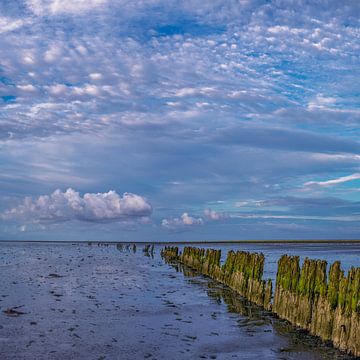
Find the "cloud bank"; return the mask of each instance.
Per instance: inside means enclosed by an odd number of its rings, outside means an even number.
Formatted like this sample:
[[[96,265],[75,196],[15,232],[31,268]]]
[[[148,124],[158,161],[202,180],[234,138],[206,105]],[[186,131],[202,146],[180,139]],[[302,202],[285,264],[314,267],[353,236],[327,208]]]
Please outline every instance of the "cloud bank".
[[[87,193],[82,196],[74,190],[70,188],[63,192],[57,188],[51,195],[42,195],[35,199],[26,197],[22,204],[6,211],[1,215],[5,220],[17,219],[35,222],[58,221],[68,221],[75,220],[95,222],[119,221],[123,221],[131,219],[142,218],[150,216],[152,212],[152,208],[149,202],[144,198],[138,195],[130,193],[124,193],[122,197],[112,190],[106,193]]]

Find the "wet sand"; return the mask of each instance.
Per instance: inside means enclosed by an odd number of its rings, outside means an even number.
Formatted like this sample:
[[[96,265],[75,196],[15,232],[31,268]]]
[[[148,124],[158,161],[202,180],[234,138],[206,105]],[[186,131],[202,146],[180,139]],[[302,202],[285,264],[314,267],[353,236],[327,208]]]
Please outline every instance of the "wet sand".
[[[175,268],[163,262],[159,255],[160,247],[155,248],[154,258],[145,255],[139,247],[136,253],[126,250],[120,251],[114,246],[89,246],[85,244],[0,244],[1,253],[0,258],[1,281],[0,292],[0,359],[211,359],[347,359],[346,355],[301,332],[241,299],[226,287],[186,269]],[[3,313],[8,309],[14,309],[14,315]],[[17,316],[16,311],[25,313]]]

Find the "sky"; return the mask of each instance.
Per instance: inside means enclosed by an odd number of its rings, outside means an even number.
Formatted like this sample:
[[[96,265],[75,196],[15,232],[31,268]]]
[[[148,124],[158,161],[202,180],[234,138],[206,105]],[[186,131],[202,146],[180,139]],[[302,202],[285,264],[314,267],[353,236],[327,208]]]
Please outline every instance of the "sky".
[[[61,240],[170,241],[265,239],[360,239],[360,2],[356,0],[88,0],[1,0],[0,6],[0,239]]]

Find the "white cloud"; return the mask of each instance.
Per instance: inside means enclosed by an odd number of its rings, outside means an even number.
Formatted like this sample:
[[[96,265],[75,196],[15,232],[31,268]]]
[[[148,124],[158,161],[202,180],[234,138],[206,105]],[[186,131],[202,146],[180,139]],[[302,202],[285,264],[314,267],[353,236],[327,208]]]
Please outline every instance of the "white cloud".
[[[304,220],[315,220],[340,221],[349,222],[356,221],[360,221],[360,216],[356,215],[333,216],[301,215],[289,215],[257,214],[235,214],[230,217],[236,219],[280,219],[287,220],[285,219]]]
[[[29,197],[25,198],[22,204],[6,211],[1,215],[4,220],[20,219],[32,222],[55,221],[65,221],[76,220],[97,222],[106,221],[125,221],[130,219],[148,217],[152,213],[152,208],[149,202],[144,198],[138,195],[130,193],[124,193],[122,197],[112,190],[106,193],[86,193],[83,197],[73,189],[69,188],[64,192],[58,189],[54,191],[51,195],[41,195],[35,200]]]
[[[4,109],[4,117],[11,119],[1,134],[11,133],[14,139],[28,136],[43,137],[55,134],[105,129],[115,122],[126,126],[130,123],[121,120],[126,113],[132,124],[145,127],[154,123],[173,123],[179,119],[185,126],[205,115],[209,126],[223,126],[235,120],[252,119],[256,122],[267,119],[269,124],[276,124],[281,110],[288,126],[292,126],[288,119],[322,123],[337,119],[340,125],[358,122],[359,113],[354,111],[356,97],[345,102],[341,95],[343,88],[350,89],[352,85],[343,74],[350,74],[358,52],[356,28],[342,26],[337,20],[314,22],[314,14],[303,13],[301,22],[287,6],[281,11],[274,7],[273,19],[269,21],[265,7],[249,0],[246,6],[238,1],[197,1],[195,7],[191,1],[169,3],[159,0],[146,0],[135,2],[121,0],[114,2],[106,0],[25,0],[28,7],[36,14],[46,17],[29,15],[29,11],[23,14],[22,21],[31,25],[0,40],[4,73],[7,80],[6,92],[11,93],[13,85],[32,84],[38,90],[36,96],[14,99],[21,109]],[[328,54],[323,67],[333,70],[331,79],[326,81],[337,83],[336,88],[322,84],[320,90],[317,81],[306,82],[318,71],[308,57],[314,55],[313,45],[322,42],[340,52],[342,56]],[[166,19],[172,19],[173,13],[190,14],[189,19],[200,19],[192,31],[193,22],[174,24],[179,26],[179,34],[158,36],[159,14]],[[66,98],[57,112],[44,110],[36,119],[29,118],[29,109],[38,103],[57,102],[59,97]],[[84,14],[76,23],[65,15],[59,23],[48,15]],[[298,59],[298,66],[287,70],[275,65],[294,58]],[[8,28],[14,19],[0,17],[0,27]],[[137,31],[153,36],[144,42],[138,40]],[[225,30],[210,26],[220,20]],[[236,14],[245,12],[241,18],[249,20],[245,26]],[[142,30],[132,24],[143,20]],[[297,104],[299,97],[306,101]],[[116,121],[102,121],[111,117]],[[309,45],[303,43],[304,38],[308,39]],[[273,40],[268,42],[269,34]]]
[[[262,207],[265,203],[265,201],[263,200],[245,200],[243,201],[239,201],[235,203],[235,207],[239,207],[237,208],[250,206],[252,207],[254,206],[257,207]]]
[[[303,32],[303,29],[295,28],[290,28],[287,26],[281,26],[277,25],[268,28],[268,32],[275,34],[285,33],[286,34],[290,33],[294,34],[298,34]]]
[[[73,93],[77,95],[88,95],[95,96],[99,95],[100,92],[97,86],[89,84],[86,84],[82,87],[74,87],[73,89]]]
[[[44,54],[44,60],[49,63],[57,62],[62,53],[62,49],[61,44],[51,44],[49,48]]]
[[[221,213],[211,209],[205,209],[204,211],[204,215],[207,220],[212,221],[217,221],[228,218],[228,214],[224,213]]]
[[[27,84],[23,85],[17,85],[17,88],[25,92],[32,92],[36,91],[36,87],[31,84]]]
[[[195,218],[191,216],[186,212],[184,212],[181,216],[180,218],[164,219],[162,221],[162,226],[169,229],[174,230],[189,227],[201,225],[203,225],[204,222],[202,218]]]
[[[23,58],[22,60],[24,64],[33,65],[36,63],[36,62],[33,56],[28,54],[26,54]]]
[[[209,96],[214,94],[218,91],[215,88],[211,87],[205,87],[197,88],[185,87],[187,88],[182,88],[175,91],[174,96],[177,97],[181,97],[198,95],[202,95]]]
[[[51,0],[27,0],[27,4],[30,9],[35,14],[39,16],[48,15],[67,14],[79,14],[93,10],[100,7],[108,2],[108,0]]]
[[[61,95],[65,94],[68,90],[68,87],[66,85],[62,84],[56,84],[48,87],[49,91],[52,95]]]
[[[103,76],[102,75],[101,73],[93,73],[89,74],[89,77],[93,80],[101,80]]]
[[[184,225],[201,225],[203,222],[204,221],[200,218],[195,218],[188,215],[188,213],[183,213],[181,217],[181,219]]]
[[[204,225],[205,221],[209,222],[213,221],[217,221],[228,218],[228,214],[224,213],[220,213],[215,211],[211,209],[204,209],[204,217],[196,217],[190,216],[186,211],[178,218],[163,219],[161,225],[161,226],[170,230],[185,230],[191,228],[195,226]]]
[[[311,100],[308,105],[309,110],[318,109],[325,109],[332,105],[336,104],[336,98],[332,97],[328,97],[321,95],[323,94],[319,94],[314,98],[316,99]]]
[[[309,181],[305,183],[304,184],[305,187],[310,186],[331,186],[339,184],[346,182],[360,179],[360,173],[354,173],[354,174],[333,179],[325,181]]]
[[[24,25],[24,21],[19,19],[14,19],[6,17],[1,17],[0,15],[0,34],[12,31],[17,29],[23,26]]]

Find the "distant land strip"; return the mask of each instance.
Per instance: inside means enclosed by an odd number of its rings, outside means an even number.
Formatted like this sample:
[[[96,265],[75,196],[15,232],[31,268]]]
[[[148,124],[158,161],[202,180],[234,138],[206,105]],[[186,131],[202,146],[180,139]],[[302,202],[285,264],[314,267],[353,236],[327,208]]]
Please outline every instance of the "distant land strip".
[[[111,241],[83,240],[0,240],[0,244],[3,243],[37,243],[60,244],[67,244],[71,243],[78,244],[88,243],[97,244],[118,244],[116,243],[131,244],[135,243],[138,244],[159,244],[163,245],[170,244],[238,244],[346,244],[350,243],[355,244],[360,244],[360,239],[350,239],[346,240],[342,239],[337,239],[321,240],[317,239],[311,240],[298,239],[294,240],[208,240],[200,241],[196,240],[192,241],[129,241],[115,240]]]

